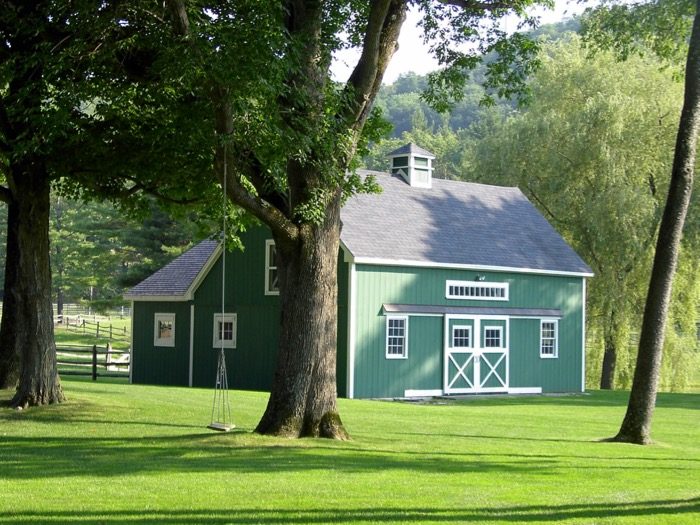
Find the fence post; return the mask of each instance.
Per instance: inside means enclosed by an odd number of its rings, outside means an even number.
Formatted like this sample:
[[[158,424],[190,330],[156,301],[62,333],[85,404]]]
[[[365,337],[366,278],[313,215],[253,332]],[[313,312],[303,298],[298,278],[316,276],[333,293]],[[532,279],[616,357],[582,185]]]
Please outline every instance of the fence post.
[[[95,381],[97,380],[97,345],[93,345],[92,350],[92,380]]]
[[[113,339],[112,338],[112,325],[110,322],[109,329],[109,340]]]
[[[82,323],[83,334],[85,334],[86,325],[85,324],[85,318],[84,320],[83,318]]]
[[[99,321],[97,321],[96,324],[96,338],[99,338],[100,326]]]

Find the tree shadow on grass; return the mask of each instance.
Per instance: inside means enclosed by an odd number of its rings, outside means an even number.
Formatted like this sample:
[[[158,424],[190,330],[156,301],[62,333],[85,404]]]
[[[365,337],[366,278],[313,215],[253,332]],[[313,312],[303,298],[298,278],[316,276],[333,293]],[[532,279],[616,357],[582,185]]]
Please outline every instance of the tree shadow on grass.
[[[463,508],[457,509],[435,508],[367,508],[347,509],[341,508],[296,510],[292,509],[265,509],[243,508],[200,510],[148,510],[118,511],[110,510],[42,512],[24,511],[0,516],[0,523],[17,524],[50,522],[56,525],[65,525],[75,523],[101,523],[113,525],[144,524],[171,524],[176,525],[194,523],[218,524],[233,523],[242,524],[257,523],[280,524],[367,522],[376,523],[419,523],[423,522],[468,523],[510,522],[515,523],[538,522],[557,522],[574,519],[591,520],[620,517],[676,516],[690,523],[694,518],[689,514],[700,514],[700,498],[670,500],[657,500],[622,503],[571,504],[546,506],[531,505],[485,508]]]
[[[475,474],[552,476],[572,467],[571,458],[578,460],[575,468],[604,468],[608,470],[671,471],[694,470],[695,465],[687,464],[682,459],[645,461],[640,463],[640,458],[599,458],[595,457],[517,453],[489,453],[465,451],[404,451],[346,448],[318,443],[314,440],[295,440],[283,441],[251,435],[247,432],[220,434],[204,432],[171,436],[89,437],[41,437],[5,436],[0,444],[0,471],[6,480],[44,479],[48,477],[80,477],[88,475],[98,478],[148,473],[213,472],[229,472],[233,474],[326,471],[349,473],[380,472],[388,470],[410,471],[420,474]]]

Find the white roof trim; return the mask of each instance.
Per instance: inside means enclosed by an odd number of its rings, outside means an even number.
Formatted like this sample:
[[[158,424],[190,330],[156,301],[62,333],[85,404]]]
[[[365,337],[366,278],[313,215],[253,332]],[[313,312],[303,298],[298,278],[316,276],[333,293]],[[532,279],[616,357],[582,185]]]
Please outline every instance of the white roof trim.
[[[590,272],[576,272],[538,269],[482,265],[449,263],[444,263],[429,261],[421,261],[398,259],[391,259],[367,257],[352,257],[355,264],[416,267],[433,268],[456,269],[489,271],[536,274],[587,277],[593,277],[594,274]],[[345,251],[350,252],[345,246]]]
[[[189,300],[185,295],[126,295],[122,296],[132,302],[185,302]]]
[[[187,300],[194,300],[194,294],[204,279],[208,274],[213,266],[217,261],[222,252],[222,244],[219,243],[203,266],[199,273],[196,275],[186,293]]]

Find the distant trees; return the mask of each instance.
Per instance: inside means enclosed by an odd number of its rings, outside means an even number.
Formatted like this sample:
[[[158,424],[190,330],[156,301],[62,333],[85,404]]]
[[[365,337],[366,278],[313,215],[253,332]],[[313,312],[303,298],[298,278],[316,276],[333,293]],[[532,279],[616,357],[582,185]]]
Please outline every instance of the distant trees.
[[[642,2],[630,5],[625,3],[599,7],[593,10],[584,26],[590,43],[597,49],[614,49],[622,60],[626,60],[633,54],[643,52],[645,46],[658,56],[673,63],[681,56],[686,56],[684,72],[685,80],[683,105],[677,132],[670,183],[659,231],[646,301],[633,382],[626,414],[619,430],[613,440],[641,444],[649,443],[652,417],[658,388],[669,309],[684,227],[693,191],[696,162],[697,135],[700,128],[700,0],[693,3],[685,1],[673,2]]]
[[[163,266],[190,246],[193,239],[200,237],[193,222],[186,216],[175,219],[157,207],[155,201],[137,218],[107,202],[77,201],[54,194],[52,198],[50,231],[51,245],[51,260],[55,301],[58,315],[62,314],[62,307],[65,300],[72,302],[80,301],[98,309],[118,303],[125,288],[134,285]]]
[[[599,371],[600,388],[612,388],[617,380],[623,386],[630,384],[634,362],[628,351],[632,333],[638,331],[649,270],[672,162],[673,138],[682,97],[682,86],[661,69],[661,62],[632,56],[627,63],[618,64],[610,53],[601,53],[590,60],[577,37],[546,47],[541,70],[534,76],[532,104],[512,117],[492,135],[477,145],[472,179],[518,185],[569,240],[592,267],[596,275],[589,290],[589,328],[596,337],[588,362],[590,371]]]

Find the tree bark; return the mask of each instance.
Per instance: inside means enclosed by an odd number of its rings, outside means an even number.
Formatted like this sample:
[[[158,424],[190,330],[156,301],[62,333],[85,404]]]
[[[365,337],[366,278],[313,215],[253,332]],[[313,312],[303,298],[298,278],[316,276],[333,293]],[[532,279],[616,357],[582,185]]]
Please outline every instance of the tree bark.
[[[57,370],[51,297],[51,277],[49,257],[49,239],[50,181],[44,165],[40,160],[12,167],[8,180],[17,208],[17,236],[16,305],[15,329],[20,359],[20,374],[17,392],[11,402],[12,406],[19,408],[62,402],[64,397]]]
[[[640,444],[650,444],[650,432],[658,385],[667,317],[684,224],[692,192],[696,152],[697,133],[700,122],[700,0],[697,0],[695,17],[690,41],[685,73],[685,93],[677,137],[669,191],[660,227],[644,314],[634,377],[627,410],[619,432],[612,440]]]
[[[616,365],[616,347],[613,335],[608,334],[605,338],[605,348],[602,366],[600,385],[600,389],[605,390],[609,390],[614,389],[614,380]]]
[[[277,364],[267,408],[256,429],[258,433],[290,437],[322,437],[340,439],[348,439],[337,409],[336,400],[337,282],[336,276],[340,231],[340,203],[337,197],[329,207],[324,223],[317,225],[302,225],[298,237],[292,241],[275,236],[277,248],[280,293],[281,325]]]
[[[18,227],[18,212],[16,203],[10,199],[8,205],[5,271],[2,318],[0,322],[0,389],[16,388],[19,378],[19,352],[17,328],[17,273],[19,265],[19,249],[17,245]]]

